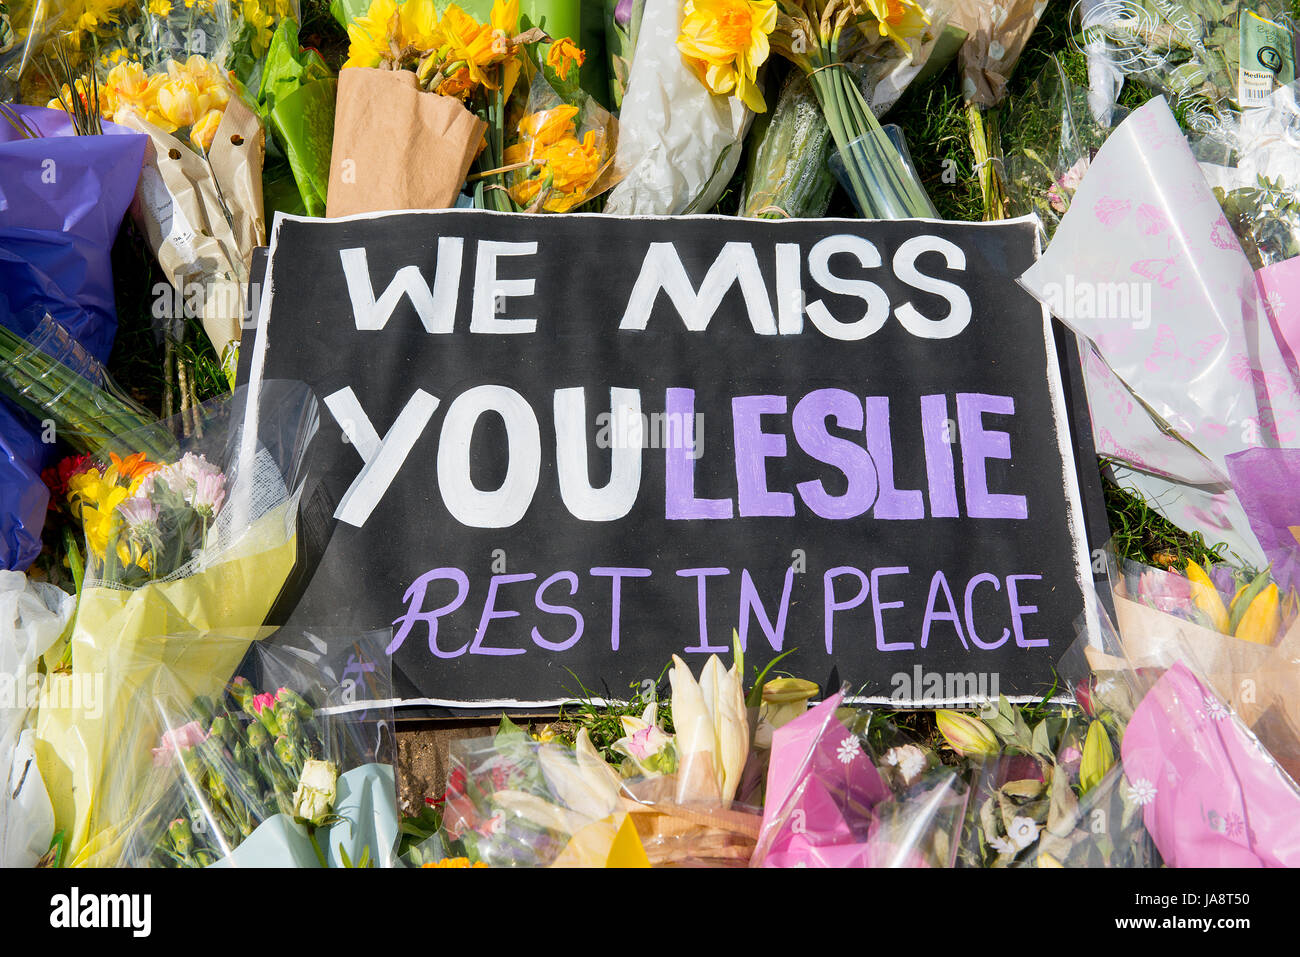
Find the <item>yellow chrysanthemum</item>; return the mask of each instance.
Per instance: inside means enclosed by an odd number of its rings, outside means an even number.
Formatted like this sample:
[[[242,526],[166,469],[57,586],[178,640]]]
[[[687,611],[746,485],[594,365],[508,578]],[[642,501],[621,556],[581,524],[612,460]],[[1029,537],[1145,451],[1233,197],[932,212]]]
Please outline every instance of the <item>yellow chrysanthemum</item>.
[[[769,56],[769,36],[775,28],[777,20],[777,4],[771,0],[686,0],[677,46],[688,65],[714,94],[734,95],[755,112],[763,112],[767,109],[757,81],[757,70]]]
[[[172,5],[171,0],[149,0],[148,7],[149,12],[155,16],[164,18],[170,16],[172,9]]]
[[[911,50],[907,41],[919,35],[930,22],[922,9],[912,0],[863,0],[867,8],[875,18],[880,36],[889,38],[906,53],[910,54]]]

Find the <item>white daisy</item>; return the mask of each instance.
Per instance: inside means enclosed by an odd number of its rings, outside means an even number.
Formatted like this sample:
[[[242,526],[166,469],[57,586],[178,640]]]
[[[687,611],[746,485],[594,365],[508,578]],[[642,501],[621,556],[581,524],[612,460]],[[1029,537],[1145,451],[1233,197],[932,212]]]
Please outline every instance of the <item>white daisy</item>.
[[[837,757],[840,762],[847,765],[853,761],[861,751],[861,747],[857,737],[850,735],[844,738],[839,745],[837,751]]]
[[[1140,806],[1144,806],[1152,802],[1158,793],[1154,784],[1145,778],[1140,778],[1129,783],[1131,798]]]
[[[897,769],[905,783],[909,784],[924,771],[927,763],[924,752],[918,746],[909,744],[889,749],[883,756],[884,763]]]
[[[1228,716],[1228,711],[1222,702],[1211,695],[1206,695],[1204,699],[1204,707],[1209,717],[1216,722],[1221,721]]]
[[[1018,850],[1022,850],[1032,844],[1037,840],[1040,828],[1038,824],[1029,817],[1020,816],[1014,817],[1008,830],[1009,838]]]

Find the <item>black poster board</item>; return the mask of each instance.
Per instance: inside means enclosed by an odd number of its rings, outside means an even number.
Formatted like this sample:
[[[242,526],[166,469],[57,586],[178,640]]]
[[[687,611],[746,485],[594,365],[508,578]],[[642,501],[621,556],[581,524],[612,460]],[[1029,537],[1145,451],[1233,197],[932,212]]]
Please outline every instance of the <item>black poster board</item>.
[[[985,224],[510,215],[438,210],[317,221],[278,216],[255,327],[245,338],[241,374],[255,415],[262,381],[304,379],[324,404],[311,459],[318,481],[304,499],[303,575],[281,608],[290,630],[392,628],[395,677],[404,702],[448,707],[521,708],[550,706],[584,689],[623,697],[630,684],[658,677],[674,652],[698,667],[709,652],[729,656],[733,627],[754,666],[795,647],[781,668],[871,699],[942,706],[1001,692],[1016,700],[1043,695],[1087,608],[1093,573],[1084,504],[1096,528],[1100,496],[1086,419],[1079,423],[1077,359],[1042,307],[1015,282],[1037,256],[1032,220]]]

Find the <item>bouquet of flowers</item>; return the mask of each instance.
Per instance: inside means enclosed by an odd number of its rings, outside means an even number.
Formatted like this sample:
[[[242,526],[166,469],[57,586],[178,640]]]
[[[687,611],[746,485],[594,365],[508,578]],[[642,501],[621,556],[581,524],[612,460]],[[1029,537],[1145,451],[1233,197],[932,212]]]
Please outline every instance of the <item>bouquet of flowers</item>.
[[[1030,92],[1005,105],[1000,123],[1007,131],[1002,180],[1008,197],[1008,211],[1013,215],[1037,213],[1049,238],[1067,210],[1095,155],[1110,133],[1111,128],[1095,121],[1088,107],[1089,92],[1070,82],[1060,61],[1053,56]],[[1117,109],[1113,118],[1120,121],[1126,113]]]
[[[261,180],[265,139],[262,126],[229,70],[231,17],[228,0],[197,0],[187,7],[156,0],[142,8],[141,29],[121,32],[120,46],[102,56],[93,71],[65,83],[51,103],[73,114],[84,111],[146,134],[151,141],[131,211],[177,293],[175,300],[200,319],[219,359],[233,384],[253,249],[266,242]],[[184,334],[183,311],[172,309],[162,316],[162,333],[168,345]],[[191,395],[183,389],[183,404],[188,408]]]
[[[981,867],[1155,867],[1159,861],[1136,815],[1140,805],[1123,785],[1115,744],[1122,732],[1122,723],[1104,702],[1110,686],[1099,692],[1095,684],[1080,686],[1075,696],[1081,710],[1066,708],[1041,711],[1033,725],[1003,698],[980,715],[940,710],[936,722],[946,743],[958,754],[982,763],[961,852],[962,865]]]
[[[312,636],[316,655],[323,643],[328,651],[308,669],[290,660],[282,647],[273,652],[259,646],[248,668],[290,683],[260,694],[247,678],[238,675],[216,696],[181,697],[172,676],[163,672],[154,688],[143,691],[140,739],[150,733],[149,768],[132,781],[119,774],[112,801],[127,808],[118,864],[163,867],[240,866],[392,866],[398,828],[392,759],[391,710],[368,703],[390,697],[382,650],[390,636],[385,632],[343,641]],[[347,700],[368,702],[364,708],[346,709]]]
[[[472,164],[476,164],[474,201],[477,208],[517,211],[516,198],[538,210],[567,210],[594,196],[614,146],[613,121],[578,85],[578,69],[586,59],[571,37],[552,37],[536,26],[523,29],[518,0],[495,0],[487,23],[481,23],[453,3],[438,13],[432,0],[374,0],[365,14],[349,22],[350,49],[340,87],[330,184],[330,216],[372,209],[452,207]],[[412,171],[409,155],[443,158]],[[409,144],[405,153],[375,146],[395,139]],[[375,115],[373,104],[378,97],[393,105],[386,116]],[[376,191],[376,181],[389,184]]]
[[[850,65],[868,44],[885,37],[911,57],[909,42],[919,36],[929,22],[924,10],[912,0],[883,4],[868,0],[844,4],[814,0],[724,0],[727,16],[722,17],[718,4],[687,0],[676,46],[699,79],[713,94],[733,96],[755,112],[766,111],[757,72],[774,49],[807,75],[829,125],[852,198],[864,217],[885,219],[932,215],[932,208],[923,190],[869,107]],[[723,25],[734,22],[746,25],[743,31]]]
[[[716,656],[709,657],[698,682],[679,658],[671,673],[673,734],[658,722],[653,701],[642,716],[622,718],[624,735],[610,749],[623,760],[620,772],[596,750],[585,728],[578,732],[574,746],[531,736],[505,719],[494,737],[457,742],[452,748],[452,770],[444,798],[442,836],[446,854],[496,866],[676,866],[705,863],[742,865],[750,858],[760,819],[732,804],[750,751],[749,720],[740,683],[740,661],[725,671]]]
[[[762,827],[750,866],[777,867],[951,867],[970,790],[955,770],[941,767],[933,751],[908,738],[883,717],[843,705],[844,689],[773,731]]]
[[[56,821],[67,832],[69,853],[90,861],[102,848],[95,835],[106,831],[111,842],[114,822],[100,799],[103,773],[135,711],[132,696],[163,668],[192,694],[214,695],[232,674],[252,642],[270,633],[262,624],[297,561],[296,520],[303,454],[316,426],[315,400],[301,383],[280,385],[272,416],[245,422],[244,392],[209,403],[189,436],[173,421],[173,451],[162,461],[140,451],[122,457],[113,452],[86,462],[67,480],[68,498],[85,531],[87,570],[70,636],[45,659],[58,665],[44,687],[36,721],[42,772],[54,796]],[[114,675],[105,699],[88,708],[57,708],[83,675]]]

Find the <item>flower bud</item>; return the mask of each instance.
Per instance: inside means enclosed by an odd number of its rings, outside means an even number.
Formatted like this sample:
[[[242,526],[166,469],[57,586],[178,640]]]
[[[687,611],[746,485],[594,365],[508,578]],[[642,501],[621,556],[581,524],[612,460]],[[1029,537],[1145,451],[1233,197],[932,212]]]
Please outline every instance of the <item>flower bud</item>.
[[[773,729],[779,728],[802,715],[807,709],[807,702],[820,691],[819,687],[816,683],[803,679],[786,677],[770,680],[763,685],[762,695],[764,710],[763,715],[765,722]]]
[[[1085,794],[1098,784],[1115,762],[1113,750],[1109,735],[1103,723],[1099,720],[1093,720],[1090,725],[1085,740],[1080,766],[1079,779],[1081,792]]]
[[[168,828],[168,834],[173,846],[180,855],[189,856],[193,846],[193,837],[189,822],[182,817],[172,821]]]
[[[959,754],[964,756],[991,755],[997,753],[1000,749],[996,735],[976,716],[941,708],[936,714],[936,722],[939,730],[950,747]]]

